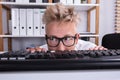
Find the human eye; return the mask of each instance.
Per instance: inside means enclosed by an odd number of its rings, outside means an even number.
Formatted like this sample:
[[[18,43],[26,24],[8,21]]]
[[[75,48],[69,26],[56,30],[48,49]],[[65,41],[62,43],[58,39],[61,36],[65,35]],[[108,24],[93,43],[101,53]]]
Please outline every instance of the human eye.
[[[68,41],[73,40],[73,37],[71,36],[66,36],[65,38],[64,36],[64,41]]]
[[[58,41],[56,37],[52,36],[48,38],[50,39],[48,40],[54,41]]]

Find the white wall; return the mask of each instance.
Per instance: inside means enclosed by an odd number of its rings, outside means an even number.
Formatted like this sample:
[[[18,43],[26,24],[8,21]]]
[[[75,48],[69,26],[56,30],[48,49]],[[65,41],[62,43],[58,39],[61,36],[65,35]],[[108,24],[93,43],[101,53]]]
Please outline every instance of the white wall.
[[[113,33],[115,32],[114,29],[115,18],[114,20],[115,16],[115,1],[117,0],[100,0],[100,20],[99,31],[100,35],[99,44],[101,44],[102,37],[106,34]]]

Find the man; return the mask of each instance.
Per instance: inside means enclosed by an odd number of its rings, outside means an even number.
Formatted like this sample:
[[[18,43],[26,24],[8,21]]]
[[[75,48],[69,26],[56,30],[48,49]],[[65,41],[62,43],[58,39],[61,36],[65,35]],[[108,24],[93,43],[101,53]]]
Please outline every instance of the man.
[[[62,51],[67,50],[103,50],[107,49],[101,46],[97,46],[94,44],[90,42],[84,41],[79,39],[80,36],[78,32],[77,34],[77,25],[79,21],[79,17],[77,13],[75,13],[74,8],[64,6],[63,4],[58,3],[58,4],[50,6],[48,6],[44,14],[43,19],[44,24],[45,22],[46,28],[45,26],[46,30],[45,28],[46,34],[46,40],[47,44],[40,47],[38,47],[31,49],[31,51],[35,51],[35,50],[39,51],[50,50],[55,50],[53,51],[60,50]]]

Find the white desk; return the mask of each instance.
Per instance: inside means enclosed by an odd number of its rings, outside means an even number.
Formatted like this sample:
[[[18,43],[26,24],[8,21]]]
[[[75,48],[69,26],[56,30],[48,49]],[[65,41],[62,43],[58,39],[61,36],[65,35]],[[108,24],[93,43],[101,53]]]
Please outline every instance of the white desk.
[[[78,70],[76,71],[40,71],[24,72],[0,72],[0,80],[120,80],[120,70]]]

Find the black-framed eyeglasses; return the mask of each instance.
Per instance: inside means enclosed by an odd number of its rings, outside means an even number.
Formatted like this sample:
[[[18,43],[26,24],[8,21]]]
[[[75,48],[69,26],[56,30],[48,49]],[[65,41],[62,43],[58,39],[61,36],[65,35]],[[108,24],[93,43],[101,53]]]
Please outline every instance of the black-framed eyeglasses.
[[[49,38],[46,34],[46,39],[48,46],[53,47],[57,47],[59,44],[61,40],[63,44],[63,45],[69,47],[73,46],[75,43],[76,35],[74,36],[67,36],[60,38],[59,38],[55,36],[50,36]]]

